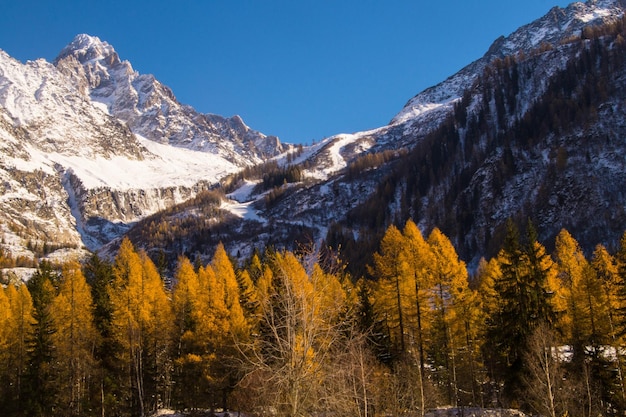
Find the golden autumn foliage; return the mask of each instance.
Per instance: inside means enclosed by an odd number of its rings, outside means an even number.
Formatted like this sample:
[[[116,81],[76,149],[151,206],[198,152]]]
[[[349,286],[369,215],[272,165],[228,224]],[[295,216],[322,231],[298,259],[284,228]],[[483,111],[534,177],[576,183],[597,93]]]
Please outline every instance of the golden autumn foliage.
[[[82,273],[80,265],[76,262],[69,262],[63,266],[60,285],[58,293],[52,302],[51,312],[56,331],[52,336],[52,342],[55,346],[54,357],[59,387],[59,396],[58,400],[64,409],[75,415],[80,415],[89,386],[88,382],[94,370],[94,361],[92,353],[96,344],[97,334],[93,321],[92,308],[92,299],[90,289]]]
[[[128,407],[136,412],[143,413],[155,407],[155,398],[146,395],[146,387],[158,386],[162,392],[157,393],[163,397],[168,397],[169,386],[157,383],[160,378],[169,379],[166,351],[169,339],[171,318],[170,306],[163,283],[152,261],[144,254],[138,254],[128,239],[124,239],[113,266],[114,279],[109,292],[112,308],[112,328],[113,338],[119,347],[118,359],[128,400]]]
[[[369,276],[355,283],[336,270],[328,270],[315,260],[315,253],[269,252],[242,265],[233,264],[224,246],[219,244],[209,265],[198,265],[181,255],[168,288],[148,255],[124,239],[114,260],[96,283],[87,281],[80,264],[70,261],[56,270],[42,269],[33,285],[9,285],[0,291],[0,377],[7,382],[0,387],[0,405],[7,415],[39,414],[48,409],[59,415],[148,415],[160,407],[218,409],[272,410],[277,416],[337,414],[348,415],[403,414],[407,409],[422,417],[428,408],[440,405],[479,405],[493,401],[562,413],[601,409],[606,403],[618,410],[626,399],[622,356],[626,303],[626,239],[615,256],[600,244],[588,260],[573,236],[564,230],[557,236],[552,255],[537,241],[531,226],[525,240],[512,227],[497,258],[481,260],[472,276],[447,237],[435,227],[426,239],[415,223],[409,220],[402,229],[389,226],[369,267]],[[53,387],[54,397],[31,400],[34,381],[40,383],[43,391]],[[551,359],[544,351],[559,348],[572,353],[567,362]],[[558,383],[558,388],[542,389],[544,382]],[[584,392],[576,404],[570,392]]]

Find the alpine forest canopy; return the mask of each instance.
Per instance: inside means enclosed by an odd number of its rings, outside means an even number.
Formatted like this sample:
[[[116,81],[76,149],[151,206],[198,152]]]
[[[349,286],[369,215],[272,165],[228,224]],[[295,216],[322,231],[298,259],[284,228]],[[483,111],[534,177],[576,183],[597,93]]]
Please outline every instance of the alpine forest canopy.
[[[337,256],[304,248],[296,252],[270,250],[235,264],[220,243],[206,266],[181,255],[173,275],[165,278],[147,255],[125,238],[111,263],[95,255],[83,263],[41,264],[27,283],[6,280],[0,291],[0,408],[6,416],[147,416],[160,409],[244,411],[246,415],[309,416],[317,415],[394,416],[425,416],[428,410],[439,406],[514,408],[539,416],[617,416],[626,413],[625,349],[626,343],[626,232],[614,254],[601,244],[587,257],[574,237],[565,228],[557,235],[552,253],[539,241],[532,222],[521,229],[509,220],[502,246],[491,260],[482,259],[472,275],[447,236],[436,227],[426,236],[411,219],[401,227],[388,226],[363,277],[352,277]]]

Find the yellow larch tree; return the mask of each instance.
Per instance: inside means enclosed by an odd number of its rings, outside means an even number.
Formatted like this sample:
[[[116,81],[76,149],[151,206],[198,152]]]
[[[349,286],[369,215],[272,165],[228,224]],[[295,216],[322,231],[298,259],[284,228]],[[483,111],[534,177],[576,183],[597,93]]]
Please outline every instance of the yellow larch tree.
[[[144,335],[143,322],[147,315],[143,308],[143,293],[141,261],[130,240],[125,238],[121,244],[113,266],[114,279],[109,292],[112,308],[112,335],[120,348],[118,354],[118,363],[121,375],[120,386],[123,391],[121,401],[130,411],[143,417],[147,410],[145,402],[144,379]]]
[[[323,271],[319,264],[315,262],[311,275],[310,280],[313,285],[315,292],[315,299],[314,303],[317,310],[312,312],[318,317],[331,323],[336,323],[340,320],[342,315],[346,314],[345,308],[347,304],[347,295],[341,283],[335,275]]]
[[[220,360],[216,365],[220,365],[215,373],[222,375],[222,379],[215,389],[222,393],[222,408],[227,408],[228,397],[238,381],[237,372],[237,365],[239,361],[239,351],[236,346],[237,341],[244,341],[249,333],[248,323],[245,317],[240,301],[240,289],[233,265],[222,243],[219,243],[216,249],[210,266],[214,272],[217,284],[223,291],[223,302],[228,313],[226,325],[219,329],[223,333],[219,336],[221,341],[217,347]]]
[[[80,264],[74,260],[63,265],[58,295],[52,301],[51,315],[57,331],[52,334],[52,341],[55,347],[54,352],[54,364],[57,377],[59,399],[57,398],[59,408],[67,415],[81,415],[84,411],[88,397],[89,383],[94,372],[95,363],[92,354],[97,342],[97,332],[94,325],[92,311],[93,307],[91,291],[82,273]]]
[[[273,254],[271,261],[271,273],[265,272],[256,284],[264,289],[259,289],[259,296],[261,316],[258,335],[246,354],[247,372],[242,384],[248,392],[254,392],[251,401],[257,405],[273,404],[279,415],[290,416],[303,415],[319,406],[318,396],[323,378],[320,361],[324,354],[316,349],[329,346],[327,323],[316,316],[320,307],[315,305],[316,295],[315,289],[302,265],[291,252]]]
[[[169,387],[159,384],[157,370],[164,372],[167,368],[166,343],[170,340],[168,323],[172,322],[168,298],[162,281],[154,265],[147,255],[137,253],[129,240],[125,238],[122,242],[113,266],[114,280],[109,290],[112,309],[112,335],[120,348],[118,353],[120,369],[126,390],[123,401],[133,413],[143,416],[148,412],[155,409],[159,403],[168,397]]]
[[[502,273],[498,259],[495,257],[488,261],[483,258],[480,259],[475,277],[478,298],[479,300],[479,309],[481,313],[479,321],[478,338],[483,352],[484,370],[490,374],[494,368],[494,362],[498,359],[492,355],[493,352],[489,345],[488,336],[490,327],[495,327],[499,328],[503,325],[493,323],[500,320],[498,314],[502,309],[501,300],[495,288],[496,282],[502,281]]]
[[[229,333],[230,329],[228,320],[229,316],[229,312],[224,301],[225,295],[223,283],[217,279],[216,275],[212,266],[199,267],[198,273],[198,277],[200,284],[200,295],[202,300],[206,300],[207,305],[206,310],[202,309],[203,319],[207,330],[210,334],[211,339],[216,340],[224,335]]]
[[[469,288],[467,267],[464,262],[460,260],[451,242],[439,229],[435,228],[429,235],[428,240],[433,255],[433,259],[430,269],[433,284],[432,297],[435,313],[433,320],[433,342],[431,354],[437,366],[441,367],[443,375],[442,381],[446,381],[449,400],[451,404],[458,404],[460,391],[460,370],[461,364],[470,368],[463,373],[467,376],[462,390],[475,394],[474,384],[478,345],[475,341],[477,336],[477,323],[479,315],[478,300],[474,292]]]
[[[246,322],[240,302],[239,294],[240,292],[234,268],[222,243],[217,246],[211,264],[217,280],[221,283],[224,293],[224,302],[229,314],[229,318],[230,332],[236,335],[244,335],[247,331]]]
[[[0,286],[0,372],[4,371],[5,355],[7,354],[10,330],[10,326],[12,321],[12,314],[10,302],[6,294],[5,289]]]
[[[578,243],[567,230],[563,229],[556,237],[554,257],[557,265],[558,275],[565,289],[564,293],[567,298],[567,326],[565,333],[574,348],[574,361],[578,360],[582,362],[587,347],[596,346],[608,342],[607,338],[609,331],[608,325],[609,322],[602,282],[598,279],[594,269],[588,263]]]
[[[258,320],[259,310],[259,303],[257,290],[248,270],[244,269],[237,272],[237,278],[240,294],[240,304],[243,310],[247,325],[248,328],[255,328]]]
[[[7,369],[8,378],[4,380],[9,390],[7,400],[15,407],[21,409],[25,401],[24,394],[25,396],[24,378],[27,371],[28,361],[28,341],[32,338],[34,320],[33,315],[33,302],[27,286],[24,283],[17,286],[9,284],[5,290],[10,307],[10,314],[11,320],[8,324]],[[6,409],[8,412],[11,408]]]
[[[601,284],[604,297],[604,308],[607,313],[606,318],[609,332],[608,337],[608,343],[615,353],[618,382],[622,400],[626,402],[626,385],[624,375],[622,352],[621,345],[623,341],[617,331],[616,324],[616,316],[615,312],[621,310],[620,300],[618,294],[618,270],[614,258],[608,251],[605,246],[598,244],[594,250],[591,261],[591,266],[595,272],[597,278]]]
[[[383,322],[388,331],[388,335],[392,349],[397,356],[403,355],[406,351],[407,346],[406,337],[407,315],[409,310],[414,307],[413,296],[415,290],[409,278],[408,269],[404,254],[405,239],[399,229],[392,224],[385,233],[380,243],[379,251],[374,254],[372,267],[370,269],[370,273],[377,281],[376,287],[373,294],[373,306],[377,320]]]
[[[170,296],[165,288],[165,284],[154,263],[144,251],[139,251],[139,256],[142,268],[142,280],[144,300],[143,299],[144,309],[147,313],[145,317],[143,326],[145,331],[145,354],[146,378],[145,383],[146,391],[150,396],[149,409],[154,411],[157,406],[169,406],[172,386],[172,363],[170,355],[171,331],[173,324],[173,315]]]
[[[11,381],[10,368],[10,357],[9,344],[11,336],[11,328],[13,319],[10,302],[5,292],[5,289],[0,286],[0,380],[5,381]],[[7,383],[0,385],[0,408],[7,409],[10,404],[9,400],[10,396],[10,387]]]
[[[501,279],[502,273],[497,258],[493,258],[488,261],[481,257],[476,272],[476,285],[479,297],[481,307],[480,309],[483,313],[484,322],[486,322],[495,312],[499,310],[499,298],[495,288],[495,282]],[[482,333],[486,332],[486,328],[482,328]]]
[[[424,416],[427,405],[425,386],[426,382],[426,346],[430,340],[429,332],[432,319],[432,310],[430,304],[430,292],[433,285],[433,276],[429,272],[434,260],[434,256],[430,246],[417,226],[412,220],[408,220],[403,230],[404,242],[400,256],[403,263],[406,267],[406,277],[408,281],[408,285],[412,290],[406,295],[414,301],[407,304],[407,319],[410,348],[411,354],[415,356],[418,362],[419,396],[420,415]]]
[[[271,268],[267,265],[262,268],[262,272],[259,276],[256,282],[256,287],[259,303],[263,303],[263,300],[267,300],[273,290],[273,273]]]
[[[172,299],[175,320],[174,331],[174,355],[176,386],[175,395],[175,404],[177,408],[207,407],[211,405],[205,398],[213,378],[211,371],[212,364],[215,360],[214,347],[215,340],[211,340],[215,333],[215,320],[212,316],[209,303],[208,279],[206,271],[202,270],[202,281],[187,257],[180,257],[178,267],[175,275]]]
[[[615,317],[614,312],[621,308],[617,294],[618,288],[618,273],[614,258],[607,250],[605,246],[598,244],[594,250],[591,261],[591,267],[594,269],[596,276],[601,283],[604,295],[604,300],[606,304],[605,309],[609,312],[607,317],[610,330],[611,345],[616,346],[619,341],[615,326]]]

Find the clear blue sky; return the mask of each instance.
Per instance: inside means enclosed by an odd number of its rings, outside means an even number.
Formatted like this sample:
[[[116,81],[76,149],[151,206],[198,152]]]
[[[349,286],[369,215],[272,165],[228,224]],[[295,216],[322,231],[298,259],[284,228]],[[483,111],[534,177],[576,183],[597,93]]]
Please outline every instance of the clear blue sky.
[[[83,0],[5,0],[0,7],[0,48],[21,61],[43,58],[53,60],[61,49],[79,32],[97,36],[113,45],[123,60],[128,60],[139,73],[151,73],[172,89],[178,100],[203,112],[229,116],[240,114],[249,126],[266,134],[273,134],[290,143],[306,143],[339,133],[348,133],[378,127],[388,123],[410,98],[422,90],[443,80],[485,53],[492,41],[545,14],[553,6],[566,6],[570,1],[554,0],[461,0],[439,1],[405,0],[247,0],[121,0],[105,1]]]

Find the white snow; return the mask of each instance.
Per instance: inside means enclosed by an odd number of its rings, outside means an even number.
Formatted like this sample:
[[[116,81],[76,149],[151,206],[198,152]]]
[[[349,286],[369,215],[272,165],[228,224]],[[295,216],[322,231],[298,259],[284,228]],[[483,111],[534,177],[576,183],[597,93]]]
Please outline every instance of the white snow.
[[[266,224],[267,220],[259,216],[257,211],[252,207],[253,202],[240,203],[231,199],[226,201],[222,201],[220,208],[228,211],[240,218],[251,221],[255,221]]]
[[[2,273],[11,281],[17,282],[21,281],[27,283],[37,270],[36,268],[22,267],[15,267],[13,268],[5,268],[1,269]]]
[[[102,101],[93,100],[92,103],[92,105],[102,111],[107,114],[110,114],[108,105],[106,102]]]
[[[416,104],[411,104],[406,107],[399,113],[394,117],[393,124],[401,124],[410,120],[418,117],[428,112],[432,111],[441,107],[444,103],[414,103]]]
[[[138,137],[139,142],[151,152],[151,157],[141,160],[120,156],[105,158],[98,155],[91,159],[83,156],[61,154],[57,152],[47,153],[27,145],[25,147],[32,158],[28,161],[18,158],[6,159],[6,163],[20,170],[30,172],[40,169],[51,175],[55,173],[55,164],[73,171],[87,189],[106,187],[116,190],[143,189],[150,189],[174,186],[185,186],[190,187],[201,181],[214,182],[226,175],[237,171],[239,168],[223,159],[208,153],[199,152],[157,143],[144,138]]]
[[[604,17],[611,15],[611,10],[598,8],[599,9],[593,9],[587,13],[579,16],[578,19],[584,22],[587,23],[599,18]]]
[[[256,181],[244,180],[243,185],[239,187],[236,191],[227,195],[230,199],[243,203],[251,200],[253,191],[256,186],[260,181]]]

